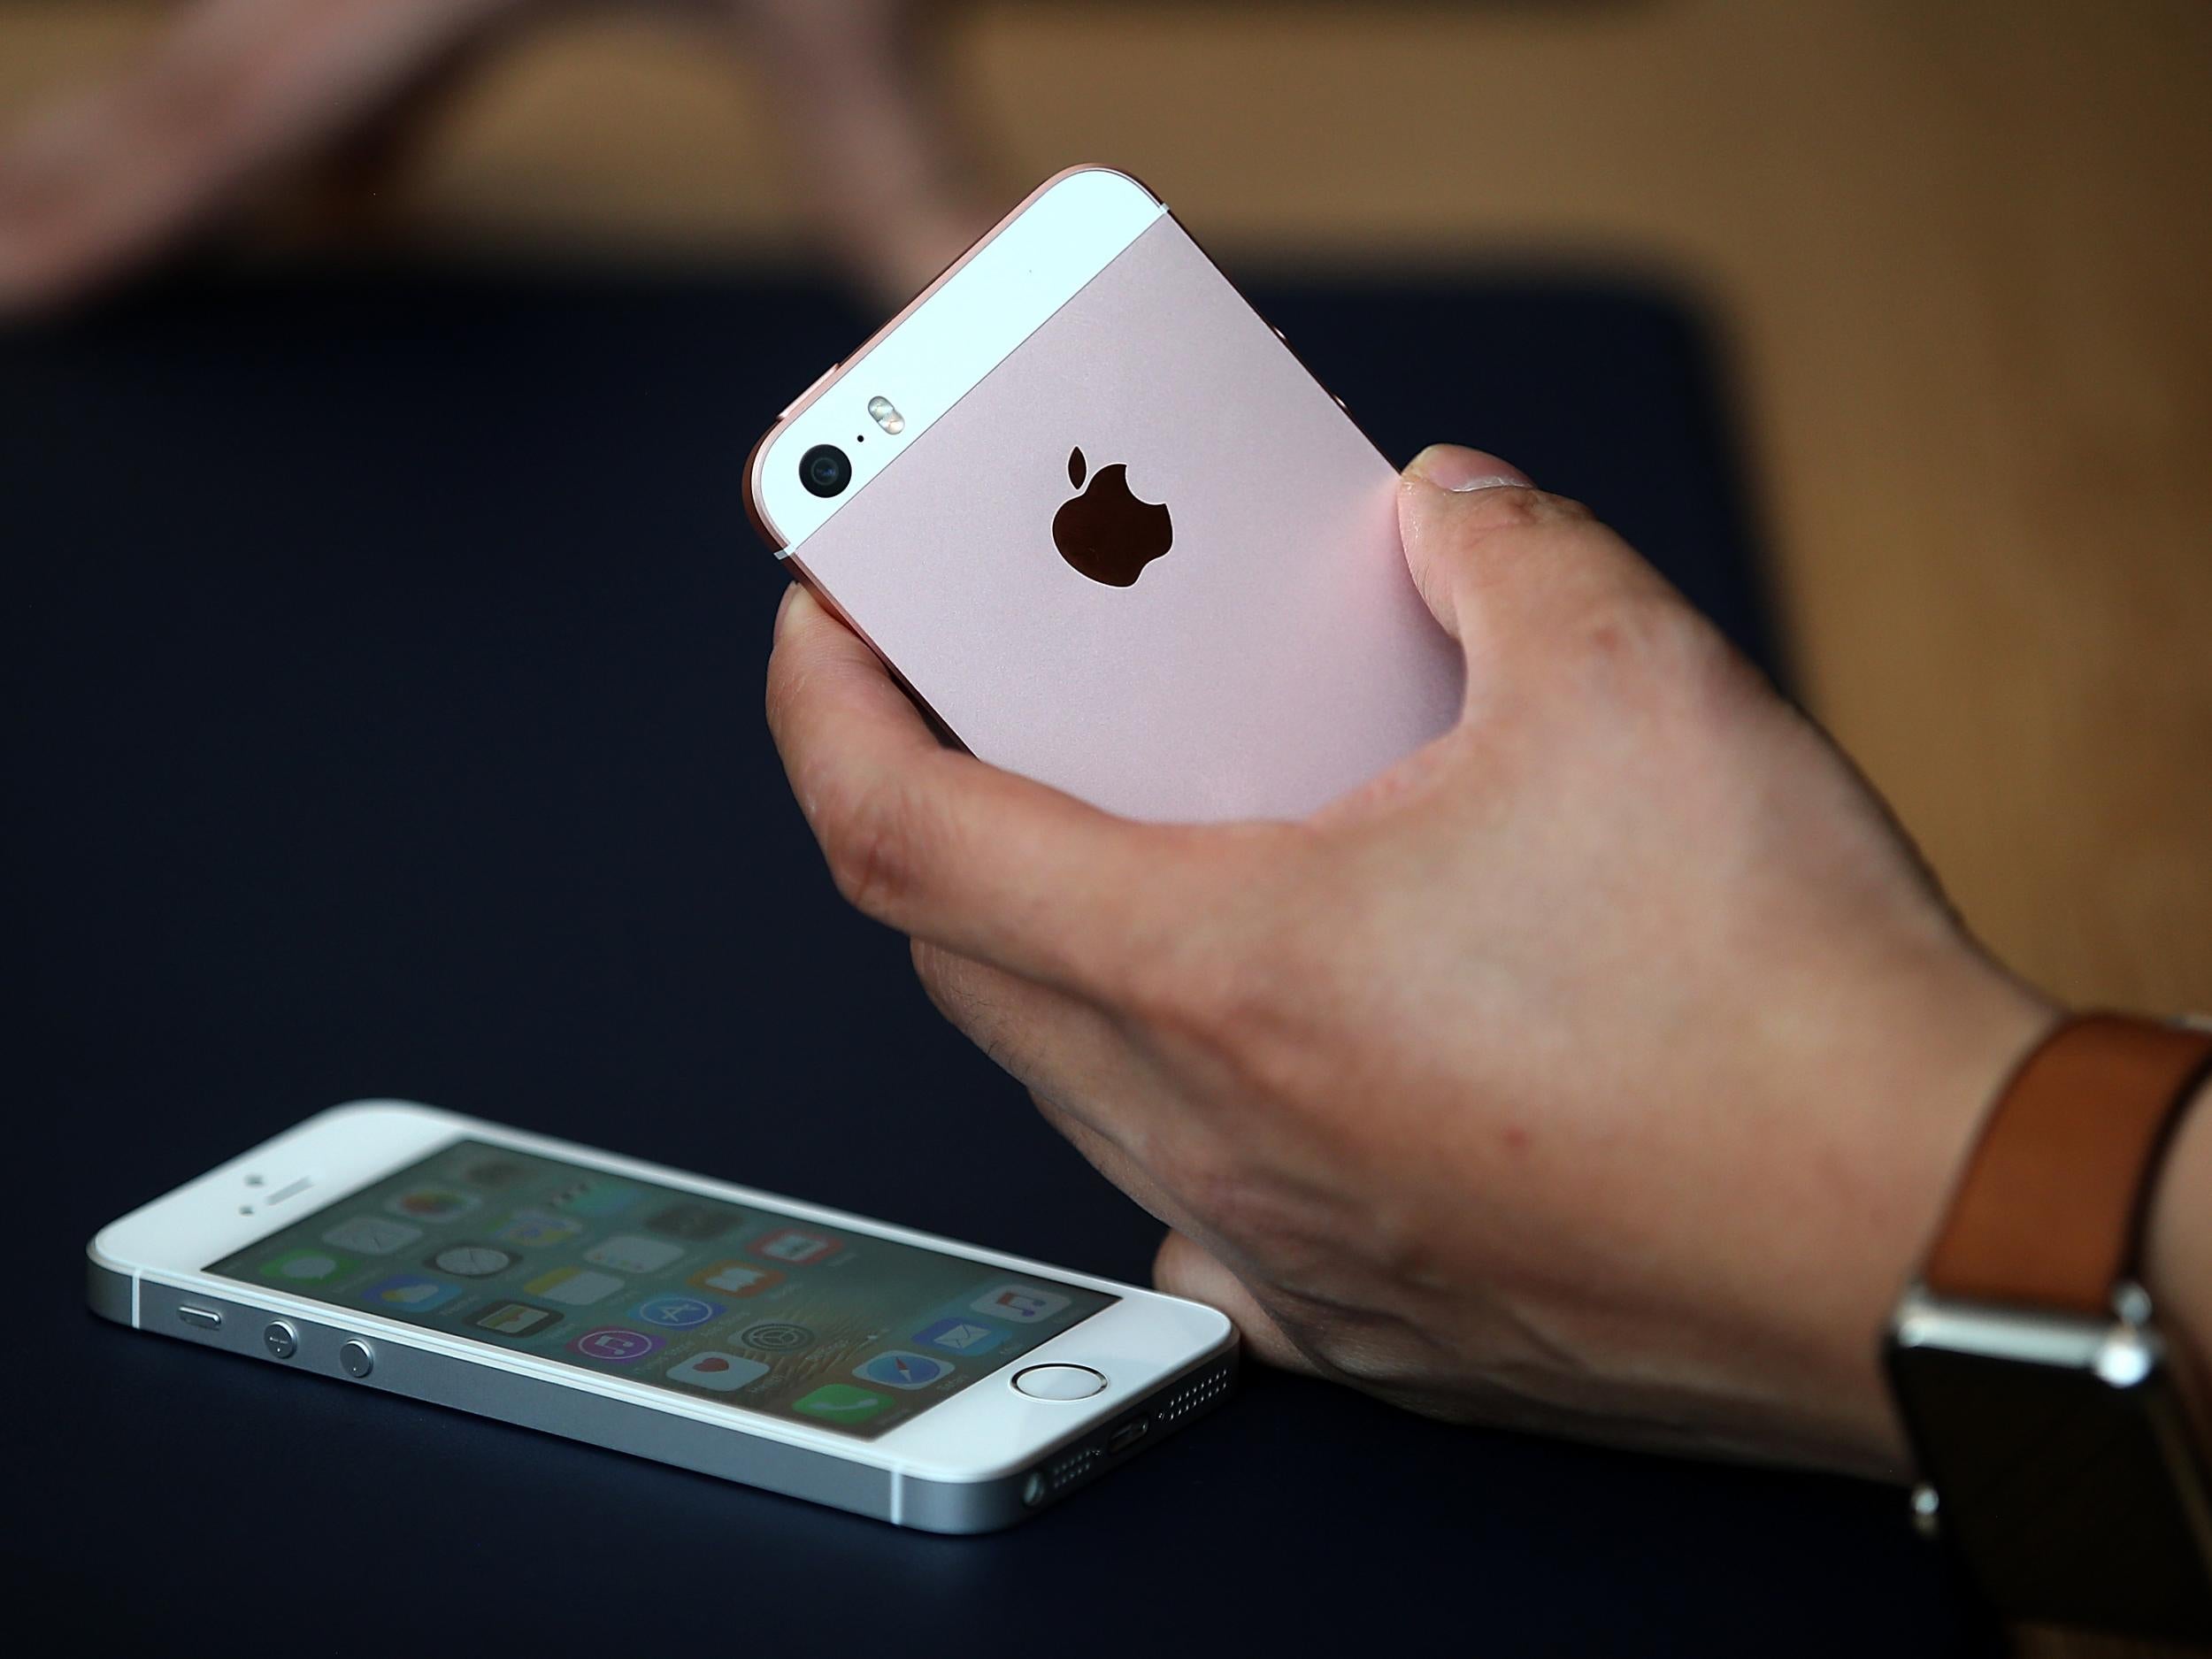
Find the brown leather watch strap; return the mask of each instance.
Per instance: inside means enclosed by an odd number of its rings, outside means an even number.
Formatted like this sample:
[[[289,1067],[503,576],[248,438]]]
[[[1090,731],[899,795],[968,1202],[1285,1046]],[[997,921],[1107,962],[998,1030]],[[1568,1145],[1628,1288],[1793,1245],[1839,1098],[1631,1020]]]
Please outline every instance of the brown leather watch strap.
[[[1972,1151],[1923,1274],[1924,1286],[1939,1294],[2110,1316],[2115,1283],[2134,1271],[2147,1192],[2173,1127],[2212,1069],[2212,1034],[2116,1015],[2089,1015],[2066,1021],[2026,1057],[2000,1095]]]

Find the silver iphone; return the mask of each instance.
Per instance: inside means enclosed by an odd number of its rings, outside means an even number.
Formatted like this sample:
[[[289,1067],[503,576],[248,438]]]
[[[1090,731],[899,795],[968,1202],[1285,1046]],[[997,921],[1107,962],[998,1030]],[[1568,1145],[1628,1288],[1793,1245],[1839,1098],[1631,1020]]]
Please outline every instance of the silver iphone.
[[[1224,1315],[1200,1304],[424,1107],[370,1101],[327,1110],[106,1226],[88,1248],[91,1307],[119,1324],[339,1384],[438,1403],[920,1529],[964,1534],[1005,1527],[1065,1495],[1219,1404],[1234,1381],[1236,1337]]]

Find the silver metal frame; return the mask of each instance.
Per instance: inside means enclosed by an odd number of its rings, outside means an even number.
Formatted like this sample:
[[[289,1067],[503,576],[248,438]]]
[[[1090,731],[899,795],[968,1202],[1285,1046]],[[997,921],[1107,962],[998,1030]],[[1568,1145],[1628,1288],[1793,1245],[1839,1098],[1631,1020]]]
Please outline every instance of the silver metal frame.
[[[1916,1282],[1901,1300],[1893,1322],[1892,1337],[1900,1348],[1932,1348],[2004,1360],[2093,1372],[2116,1387],[2130,1387],[2146,1380],[2166,1359],[2163,1339],[2148,1325],[2154,1312],[2148,1295],[2139,1285],[2125,1284],[2116,1293],[2114,1317],[2105,1319],[1974,1302],[1939,1295]]]
[[[713,1424],[410,1345],[380,1334],[366,1340],[338,1325],[163,1283],[152,1276],[132,1277],[88,1256],[87,1287],[91,1311],[115,1323],[266,1363],[479,1415],[903,1525],[941,1533],[969,1534],[997,1530],[1022,1520],[1218,1405],[1233,1387],[1238,1358],[1233,1334],[1116,1414],[1041,1453],[1028,1467],[975,1482],[929,1479]],[[374,1358],[365,1376],[350,1376],[340,1358],[341,1348],[365,1340]],[[293,1351],[280,1356],[264,1341],[264,1330],[280,1317],[294,1335]],[[185,1321],[182,1308],[219,1312],[221,1323],[213,1330]]]

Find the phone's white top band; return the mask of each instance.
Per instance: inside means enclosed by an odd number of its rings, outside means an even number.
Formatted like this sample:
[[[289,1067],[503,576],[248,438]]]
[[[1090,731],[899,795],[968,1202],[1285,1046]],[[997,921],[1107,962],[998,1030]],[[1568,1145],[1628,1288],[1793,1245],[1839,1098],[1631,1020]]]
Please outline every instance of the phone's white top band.
[[[813,401],[798,409],[756,458],[755,499],[764,517],[785,541],[777,557],[788,557],[845,503],[851,500],[1163,215],[1167,209],[1133,179],[1107,168],[1086,168],[1060,177],[1018,211],[897,322],[856,357]],[[851,484],[834,498],[816,496],[799,481],[798,460],[818,443],[836,445],[852,463]],[[887,398],[904,419],[897,434],[882,429],[868,408],[877,397]]]

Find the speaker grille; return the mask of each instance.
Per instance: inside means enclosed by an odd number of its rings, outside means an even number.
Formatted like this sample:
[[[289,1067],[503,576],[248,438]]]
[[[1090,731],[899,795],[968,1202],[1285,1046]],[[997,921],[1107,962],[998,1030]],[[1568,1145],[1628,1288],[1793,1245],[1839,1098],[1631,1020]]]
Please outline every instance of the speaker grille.
[[[1056,1492],[1083,1478],[1098,1463],[1102,1448],[1099,1444],[1093,1444],[1064,1455],[1047,1467],[1046,1475],[1048,1490]]]
[[[1233,1367],[1225,1365],[1194,1380],[1160,1402],[1148,1417],[1125,1417],[1100,1431],[1086,1444],[1066,1450],[1055,1459],[1038,1467],[1030,1477],[1025,1502],[1033,1507],[1050,1499],[1101,1471],[1122,1450],[1132,1449],[1141,1441],[1134,1438],[1125,1440],[1118,1449],[1112,1442],[1133,1425],[1149,1425],[1164,1431],[1214,1403],[1229,1389]]]
[[[1225,1366],[1194,1381],[1164,1401],[1155,1412],[1155,1422],[1164,1427],[1213,1403],[1228,1389],[1232,1370]]]

